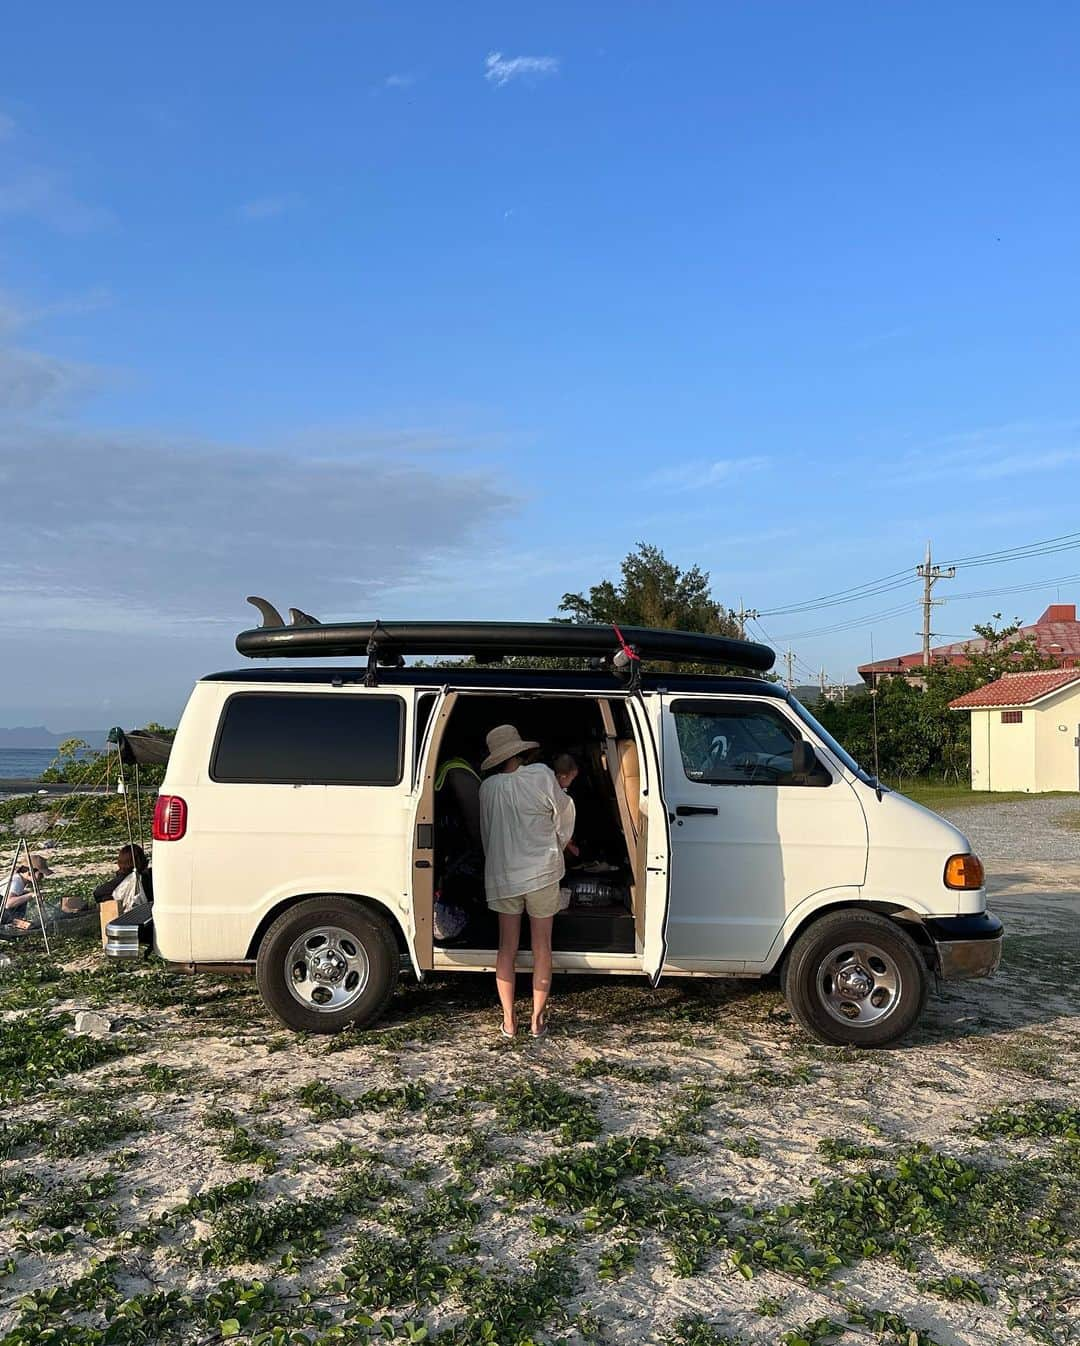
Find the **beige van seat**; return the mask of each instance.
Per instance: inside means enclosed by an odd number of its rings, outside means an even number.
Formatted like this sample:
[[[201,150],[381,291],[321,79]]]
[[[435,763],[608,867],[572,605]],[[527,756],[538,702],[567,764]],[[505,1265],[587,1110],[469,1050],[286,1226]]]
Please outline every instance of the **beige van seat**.
[[[632,739],[619,739],[618,743],[619,765],[619,778],[615,785],[620,794],[620,809],[624,814],[629,831],[636,843],[640,830],[640,806],[641,788],[640,765],[636,742]]]
[[[640,833],[640,805],[641,785],[639,756],[634,739],[608,739],[608,748],[604,754],[606,766],[612,780],[621,822],[631,856],[635,852]]]

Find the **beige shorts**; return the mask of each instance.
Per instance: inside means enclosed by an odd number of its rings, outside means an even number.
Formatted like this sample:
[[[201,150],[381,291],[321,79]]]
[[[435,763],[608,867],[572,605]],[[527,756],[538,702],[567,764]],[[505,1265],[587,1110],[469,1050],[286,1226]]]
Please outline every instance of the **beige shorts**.
[[[504,914],[519,915],[526,909],[530,917],[540,918],[553,917],[560,909],[560,884],[556,882],[541,889],[527,894],[502,898],[487,898],[487,904],[493,911]]]

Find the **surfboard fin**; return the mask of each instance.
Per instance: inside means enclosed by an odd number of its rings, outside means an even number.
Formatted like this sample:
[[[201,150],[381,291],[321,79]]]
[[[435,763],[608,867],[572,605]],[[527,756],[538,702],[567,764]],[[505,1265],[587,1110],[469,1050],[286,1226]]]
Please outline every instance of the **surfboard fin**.
[[[289,613],[291,626],[312,626],[321,625],[320,621],[312,616],[295,607],[289,607]]]
[[[260,624],[262,628],[273,627],[284,627],[286,623],[276,608],[267,600],[258,596],[247,596],[246,601],[254,606],[260,613],[262,620]]]

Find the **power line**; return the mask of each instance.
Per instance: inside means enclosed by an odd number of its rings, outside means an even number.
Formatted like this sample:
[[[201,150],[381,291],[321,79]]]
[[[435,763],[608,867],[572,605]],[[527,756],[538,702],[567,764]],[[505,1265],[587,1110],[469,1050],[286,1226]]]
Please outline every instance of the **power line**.
[[[1019,545],[997,551],[956,558],[947,564],[958,565],[988,564],[998,560],[1023,559],[1029,554],[1044,554],[1042,549],[1049,551],[1068,550],[1080,546],[1080,531],[1048,539]]]
[[[992,588],[951,595],[955,600],[985,597],[1006,596],[1006,595],[1033,592],[1055,585],[1080,581],[1080,573],[1062,576],[1050,577],[1042,580],[1016,585],[997,588]]]
[[[824,626],[796,632],[785,633],[777,637],[775,644],[836,634],[864,627],[910,611],[916,599],[911,599],[890,608]]]
[[[761,610],[761,616],[789,615],[829,607],[877,596],[903,587],[912,583],[916,577],[913,571],[903,572],[903,577],[896,575],[884,577],[849,590],[838,591],[834,594],[822,596],[818,598],[767,610]]]
[[[761,611],[762,616],[792,615],[859,601],[900,589],[920,578],[920,566],[913,571],[902,570],[853,586],[799,602]],[[942,573],[951,568],[964,566],[972,568],[1072,550],[1080,548],[1080,531],[1023,544],[1011,548],[959,557],[940,566]]]

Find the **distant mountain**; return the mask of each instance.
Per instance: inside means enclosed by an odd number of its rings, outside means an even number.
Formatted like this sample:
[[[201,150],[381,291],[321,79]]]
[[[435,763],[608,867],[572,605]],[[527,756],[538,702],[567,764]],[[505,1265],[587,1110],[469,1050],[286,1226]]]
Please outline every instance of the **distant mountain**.
[[[33,727],[0,728],[0,748],[20,749],[25,748],[54,748],[67,739],[76,738],[82,739],[95,748],[102,748],[107,740],[107,730],[72,730],[59,733],[51,731],[42,725]]]

